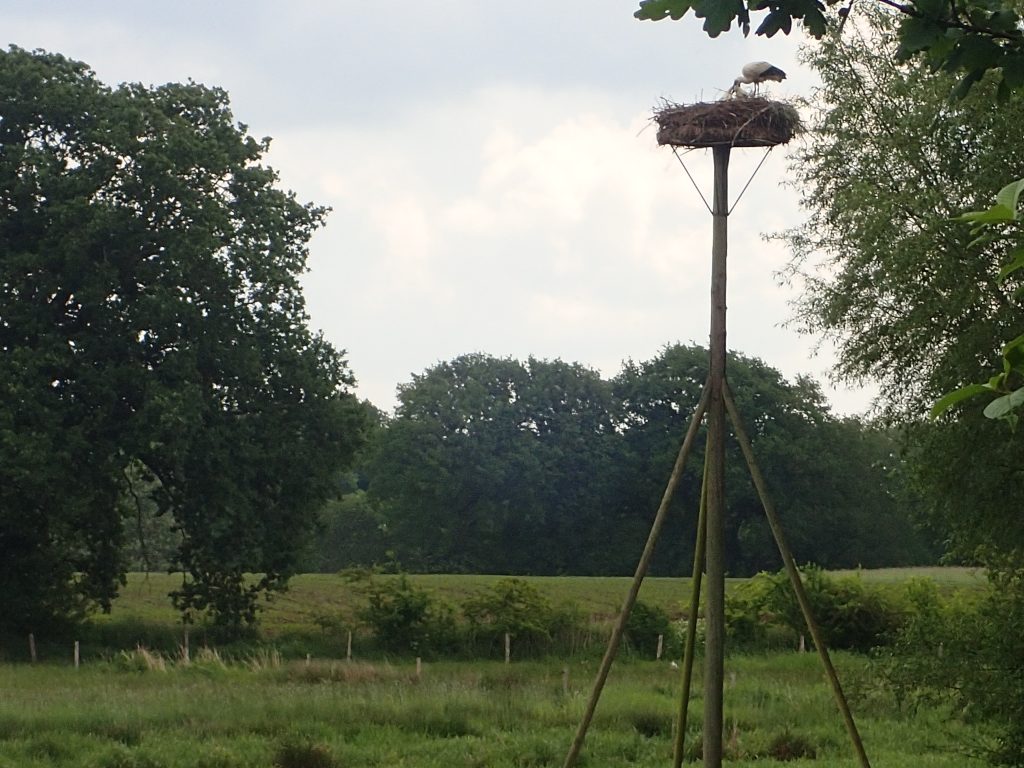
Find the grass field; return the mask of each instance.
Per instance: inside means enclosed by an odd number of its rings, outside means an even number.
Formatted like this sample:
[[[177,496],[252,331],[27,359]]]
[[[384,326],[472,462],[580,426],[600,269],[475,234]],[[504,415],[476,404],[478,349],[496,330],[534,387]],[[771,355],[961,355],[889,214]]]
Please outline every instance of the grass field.
[[[350,582],[340,575],[306,574],[294,578],[288,591],[275,597],[261,614],[261,627],[268,637],[273,638],[287,632],[316,629],[318,618],[328,615],[351,621],[361,597]],[[572,603],[597,620],[616,617],[632,581],[630,577],[528,577],[518,577],[537,587],[553,604]],[[166,595],[180,583],[180,576],[161,574],[131,574],[109,617],[97,617],[97,621],[134,621],[172,627],[179,620]],[[944,589],[969,589],[984,583],[984,575],[976,569],[932,567],[847,571],[838,574],[857,574],[868,583],[899,585],[912,578],[931,579]],[[410,581],[454,605],[506,577],[494,575],[413,575]],[[673,617],[682,616],[689,601],[689,578],[646,578],[638,599],[663,608]],[[730,579],[728,584],[736,584],[743,579]],[[396,577],[384,575],[375,578],[386,579]]]
[[[341,575],[308,575],[295,578],[290,591],[274,600],[262,615],[262,643],[239,644],[220,650],[196,637],[188,664],[172,649],[181,636],[181,623],[166,596],[180,577],[133,575],[110,616],[95,618],[94,648],[87,639],[81,668],[71,666],[71,648],[41,642],[40,664],[0,663],[0,768],[356,768],[374,766],[537,768],[561,765],[589,693],[610,618],[616,614],[630,583],[628,578],[526,578],[554,604],[573,602],[592,619],[597,652],[505,665],[495,661],[427,662],[418,678],[413,659],[342,661],[343,642],[323,631],[322,616],[351,618],[363,596]],[[730,768],[770,768],[783,765],[822,765],[851,768],[857,764],[815,655],[791,651],[729,656],[726,674],[726,754]],[[980,733],[932,708],[901,711],[879,677],[878,665],[863,656],[836,654],[836,659],[874,768],[981,768],[968,754],[981,738]],[[668,664],[625,657],[616,662],[587,741],[581,767],[669,765],[679,680]],[[861,579],[898,588],[910,578],[932,579],[944,590],[976,589],[984,576],[966,569],[898,569],[858,572]],[[500,576],[413,576],[412,582],[454,605],[494,584]],[[687,579],[646,579],[640,599],[679,615],[689,594]],[[689,758],[699,757],[699,665],[687,739]],[[24,658],[23,650],[2,650],[7,659]],[[134,645],[166,648],[164,655]]]
[[[575,731],[597,663],[592,660],[568,663],[568,688],[563,688],[563,661],[506,664],[487,662],[427,664],[417,680],[413,664],[375,665],[340,662],[284,662],[272,655],[256,655],[242,663],[227,665],[211,654],[184,667],[135,653],[77,669],[47,665],[0,665],[0,766],[14,768],[355,768],[375,766],[415,766],[419,768],[541,768],[560,765]],[[771,768],[784,765],[819,765],[852,768],[857,764],[813,653],[731,657],[726,668],[726,753],[733,768]],[[661,766],[670,764],[672,728],[678,693],[678,673],[659,662],[628,662],[615,666],[586,743],[581,766]],[[979,765],[961,751],[977,737],[962,724],[944,719],[938,711],[901,712],[875,686],[866,660],[840,654],[838,664],[853,695],[853,705],[872,764],[878,768],[974,768]],[[698,756],[699,695],[687,731],[691,758]]]

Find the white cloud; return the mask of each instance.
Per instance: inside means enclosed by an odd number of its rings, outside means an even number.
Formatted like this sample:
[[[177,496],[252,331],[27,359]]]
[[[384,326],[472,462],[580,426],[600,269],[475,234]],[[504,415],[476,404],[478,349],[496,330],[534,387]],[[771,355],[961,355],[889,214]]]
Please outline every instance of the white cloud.
[[[624,358],[648,359],[666,342],[707,339],[711,219],[670,151],[656,146],[648,110],[662,96],[678,101],[716,98],[747,59],[770,59],[791,73],[781,93],[806,91],[809,84],[793,63],[793,39],[706,38],[696,22],[635,22],[631,5],[530,0],[496,7],[456,0],[398,8],[353,1],[297,0],[286,7],[255,0],[245,10],[188,0],[169,6],[112,0],[98,5],[67,2],[24,7],[4,18],[10,39],[25,48],[44,47],[89,62],[107,83],[197,80],[228,89],[236,116],[257,136],[275,136],[269,159],[299,198],[333,206],[327,227],[313,238],[306,290],[312,321],[349,354],[363,396],[389,408],[396,385],[440,360],[473,351],[573,359],[613,375]],[[732,345],[783,370],[787,376],[828,369],[831,352],[810,360],[811,342],[782,327],[792,289],[777,286],[772,275],[787,259],[780,245],[762,243],[759,235],[799,223],[793,193],[777,188],[786,170],[781,152],[775,152],[755,179],[730,223],[730,338]],[[731,175],[734,197],[760,157],[755,150],[734,153]],[[710,186],[710,157],[699,151],[685,158],[706,194]]]

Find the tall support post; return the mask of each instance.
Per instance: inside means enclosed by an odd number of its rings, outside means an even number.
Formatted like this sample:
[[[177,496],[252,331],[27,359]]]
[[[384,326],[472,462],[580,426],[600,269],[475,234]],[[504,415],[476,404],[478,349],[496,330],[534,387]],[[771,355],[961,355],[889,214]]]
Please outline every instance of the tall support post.
[[[713,147],[714,173],[713,222],[709,380],[706,563],[707,587],[705,618],[706,622],[706,640],[703,694],[704,703],[703,750],[705,768],[722,768],[724,705],[725,577],[724,548],[725,492],[725,416],[724,397],[726,350],[726,301],[728,202],[728,169],[731,146],[724,144]]]

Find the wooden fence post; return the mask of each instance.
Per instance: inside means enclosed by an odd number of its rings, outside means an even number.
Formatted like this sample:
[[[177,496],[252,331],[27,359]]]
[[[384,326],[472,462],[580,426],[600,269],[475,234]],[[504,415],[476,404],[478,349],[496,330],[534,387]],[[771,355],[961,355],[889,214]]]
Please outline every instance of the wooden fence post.
[[[352,649],[353,633],[349,629],[347,637],[347,651],[346,659],[349,663],[352,661]]]
[[[36,645],[35,640],[34,633],[29,633],[28,640],[29,643],[30,657],[32,663],[37,663],[37,658]]]
[[[78,669],[80,664],[80,644],[77,639],[74,643],[74,665],[75,669]]]
[[[659,634],[657,639],[656,656],[656,660],[660,661],[662,657],[663,651],[664,638],[663,634]]]
[[[504,635],[505,661],[505,664],[510,664],[511,650],[511,638],[510,633],[506,632]]]

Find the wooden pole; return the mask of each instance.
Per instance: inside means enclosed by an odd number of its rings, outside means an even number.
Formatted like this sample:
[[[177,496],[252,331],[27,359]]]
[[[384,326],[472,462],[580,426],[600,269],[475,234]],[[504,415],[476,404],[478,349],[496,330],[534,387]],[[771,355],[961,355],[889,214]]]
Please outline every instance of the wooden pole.
[[[862,741],[820,629],[815,619],[796,564],[784,535],[779,518],[767,492],[767,484],[756,462],[751,443],[743,427],[739,413],[728,387],[724,391],[725,402],[736,435],[750,472],[795,594],[833,691],[837,705],[841,712],[861,768],[870,768],[870,764]]]
[[[642,554],[637,566],[631,586],[611,635],[582,718],[563,764],[563,768],[572,768],[576,763],[613,661],[619,647],[628,619],[636,600],[651,559],[672,498],[682,476],[684,468],[708,404],[708,388],[705,387],[682,444],[658,509]]]
[[[351,630],[349,630],[347,636],[347,652],[346,659],[348,662],[352,662],[352,650],[353,634]]]
[[[703,478],[701,492],[691,584],[691,598],[682,666],[682,682],[673,753],[673,768],[681,768],[685,746],[685,735],[688,718],[688,710],[692,685],[692,672],[695,655],[696,637],[696,625],[698,616],[706,545],[707,483],[708,455],[706,451]]]
[[[657,636],[656,655],[656,660],[660,661],[662,657],[664,645],[664,637],[662,633]]]
[[[506,665],[510,664],[511,656],[511,637],[509,632],[504,632],[504,661]]]
[[[706,564],[707,589],[705,614],[706,630],[706,644],[703,689],[704,698],[703,751],[705,768],[721,768],[723,756],[724,668],[724,647],[725,631],[724,610],[725,574],[724,551],[725,486],[724,479],[725,457],[725,426],[724,395],[726,348],[726,296],[728,213],[728,168],[731,145],[713,146],[714,172],[713,223],[709,381]]]
[[[32,663],[37,663],[37,654],[34,633],[29,633],[28,640],[29,643],[30,659]]]
[[[74,650],[73,654],[74,662],[74,668],[78,670],[80,663],[80,644],[77,639],[74,643]]]

